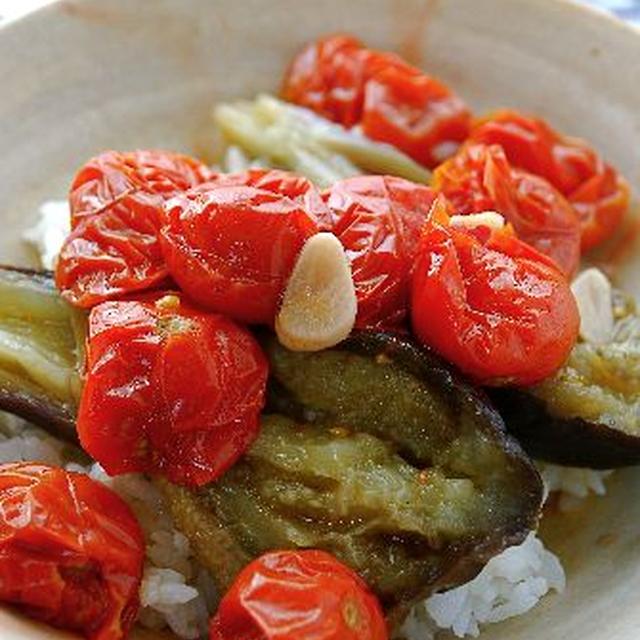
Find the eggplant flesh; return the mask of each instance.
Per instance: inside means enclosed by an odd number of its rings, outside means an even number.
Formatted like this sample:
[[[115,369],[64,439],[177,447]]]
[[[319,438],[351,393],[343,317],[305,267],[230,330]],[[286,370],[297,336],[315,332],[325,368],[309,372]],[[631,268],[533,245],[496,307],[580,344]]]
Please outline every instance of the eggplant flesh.
[[[504,418],[508,428],[532,456],[556,464],[603,469],[640,464],[640,317],[633,301],[619,294],[615,297],[614,312],[617,318],[611,340],[602,346],[580,341],[574,348],[565,366],[553,377],[530,389],[499,389],[490,391],[491,398]]]
[[[384,334],[362,333],[333,349],[315,353],[293,353],[270,339],[265,344],[271,367],[270,400],[259,438],[241,460],[217,482],[195,491],[161,482],[175,520],[223,591],[247,562],[272,548],[324,548],[360,573],[394,615],[400,617],[415,600],[472,579],[491,557],[510,545],[518,544],[537,523],[543,498],[540,477],[517,443],[505,433],[502,421],[483,396],[451,372],[438,358],[403,339]]]
[[[50,273],[0,266],[0,409],[20,416],[67,439],[75,440],[75,415],[81,387],[80,373],[85,331],[84,314],[74,309],[59,297]]]

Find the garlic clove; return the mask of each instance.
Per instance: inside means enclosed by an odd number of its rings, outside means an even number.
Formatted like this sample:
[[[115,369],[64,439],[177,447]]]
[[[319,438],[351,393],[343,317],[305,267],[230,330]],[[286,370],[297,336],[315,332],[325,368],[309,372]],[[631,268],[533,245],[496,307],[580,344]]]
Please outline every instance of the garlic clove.
[[[275,322],[275,328],[279,341],[287,348],[297,351],[316,351],[334,346],[348,336],[354,326],[357,309],[357,300],[349,263],[340,241],[332,234],[323,232],[312,236],[305,244],[298,257],[285,291],[282,304]]]
[[[614,322],[612,298],[612,287],[607,277],[598,268],[589,268],[579,274],[573,282],[571,287],[578,306],[580,317],[580,337],[587,342],[597,345],[607,344],[612,340],[614,328]]]
[[[450,219],[450,225],[465,228],[475,228],[479,226],[483,226],[498,230],[503,228],[506,224],[503,216],[495,211],[482,211],[484,212],[466,215],[453,215]]]

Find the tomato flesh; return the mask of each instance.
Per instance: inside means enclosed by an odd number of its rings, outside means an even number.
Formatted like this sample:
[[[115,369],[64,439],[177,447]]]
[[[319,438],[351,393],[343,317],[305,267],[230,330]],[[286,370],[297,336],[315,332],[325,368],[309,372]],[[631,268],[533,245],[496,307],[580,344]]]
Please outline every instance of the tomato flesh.
[[[419,239],[436,195],[434,191],[425,185],[419,185],[400,178],[385,176],[362,176],[344,180],[335,184],[323,194],[333,216],[332,230],[344,246],[350,263],[358,302],[356,326],[362,328],[395,329],[407,318],[411,270]]]
[[[105,300],[161,285],[168,274],[159,246],[158,235],[163,219],[162,208],[166,199],[205,181],[211,175],[206,166],[189,157],[165,151],[143,151],[125,152],[107,151],[92,159],[79,171],[72,184],[69,196],[72,231],[61,249],[56,268],[56,283],[64,298],[76,306],[87,308]]]
[[[544,178],[512,167],[501,148],[496,145],[473,144],[464,146],[456,155],[435,170],[432,183],[434,188],[442,192],[447,198],[456,214],[469,214],[489,210],[495,210],[504,216],[513,226],[519,238],[553,259],[568,276],[572,275],[577,269],[580,258],[580,222],[573,208],[562,195]]]
[[[239,575],[222,602],[210,626],[210,640],[387,640],[388,635],[381,606],[364,582],[351,570],[326,552],[311,550],[277,551],[265,554],[248,565]]]
[[[483,226],[471,231],[436,223],[428,225],[420,242],[413,278],[412,293],[412,323],[415,334],[422,343],[431,347],[482,385],[530,385],[549,377],[564,363],[577,339],[579,319],[576,303],[566,279],[551,260],[506,231],[495,231]]]
[[[10,603],[28,615],[57,627],[78,632],[93,640],[120,640],[126,636],[136,617],[139,606],[138,596],[145,550],[143,535],[135,518],[127,506],[115,493],[87,476],[36,463],[8,463],[0,466],[0,600]]]
[[[576,211],[581,223],[582,247],[585,252],[603,242],[614,233],[629,206],[630,188],[626,180],[593,149],[585,141],[565,136],[552,129],[545,121],[511,110],[504,109],[478,121],[471,132],[470,141],[487,144],[499,144],[512,164],[546,179],[565,195]]]
[[[175,295],[156,294],[141,300],[109,301],[95,307],[90,314],[87,353],[87,375],[78,414],[78,432],[83,448],[112,475],[136,471],[162,474],[178,484],[201,485],[218,477],[244,452],[257,436],[259,428],[259,413],[263,406],[268,366],[259,346],[249,332],[224,317],[199,311]]]

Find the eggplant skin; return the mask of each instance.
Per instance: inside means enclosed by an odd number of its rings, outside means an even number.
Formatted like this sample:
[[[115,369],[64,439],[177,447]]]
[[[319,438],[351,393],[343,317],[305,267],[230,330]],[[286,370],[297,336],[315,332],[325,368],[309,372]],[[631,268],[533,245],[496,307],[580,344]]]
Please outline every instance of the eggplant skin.
[[[560,465],[598,469],[609,469],[640,464],[640,436],[629,434],[610,425],[591,421],[578,417],[569,417],[565,418],[553,415],[545,401],[527,391],[513,388],[504,388],[489,390],[490,398],[502,416],[509,430],[518,440],[527,453],[534,458]]]
[[[72,443],[77,443],[77,435],[75,425],[75,408],[70,405],[58,402],[53,398],[48,398],[44,396],[37,397],[32,393],[0,382],[0,410],[18,416],[31,423],[39,426],[54,435]]]
[[[160,481],[176,524],[191,541],[196,552],[223,592],[246,563],[270,549],[315,547],[329,551],[358,572],[383,601],[392,622],[400,621],[412,604],[434,592],[464,583],[476,576],[489,559],[507,547],[520,543],[539,521],[543,490],[539,475],[516,441],[506,433],[502,420],[481,392],[473,388],[437,357],[404,339],[381,333],[360,333],[330,350],[314,353],[296,353],[285,350],[273,337],[263,341],[271,366],[270,397],[260,436],[245,456],[218,481],[196,492]]]
[[[489,395],[503,417],[509,431],[518,438],[525,450],[535,458],[562,465],[606,469],[640,464],[640,318],[634,301],[620,292],[615,292],[613,309],[616,321],[610,342],[600,345],[583,342],[576,344],[563,368],[551,378],[529,389],[494,389],[489,391]]]
[[[85,331],[85,316],[62,300],[55,287],[51,273],[11,267],[0,266],[0,409],[20,416],[50,431],[55,435],[71,441],[76,441],[75,418],[80,391]]]

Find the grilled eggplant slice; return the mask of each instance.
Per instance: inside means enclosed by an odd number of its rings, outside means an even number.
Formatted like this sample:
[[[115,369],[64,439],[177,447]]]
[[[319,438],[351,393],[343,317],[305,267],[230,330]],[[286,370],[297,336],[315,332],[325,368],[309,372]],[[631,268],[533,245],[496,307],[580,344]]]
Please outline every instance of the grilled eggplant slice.
[[[67,439],[75,440],[75,413],[80,391],[80,366],[85,333],[84,314],[76,311],[59,297],[49,273],[5,267],[0,267],[0,409],[19,415]]]
[[[614,312],[617,318],[611,342],[603,345],[580,342],[574,348],[567,363],[556,376],[529,390],[513,389],[492,390],[490,394],[510,430],[533,457],[559,464],[603,469],[640,464],[640,317],[633,301],[618,294],[614,299]]]
[[[336,349],[315,353],[293,353],[280,346],[272,335],[263,340],[271,365],[270,407],[264,416],[261,435],[243,459],[215,483],[195,492],[160,480],[176,522],[192,542],[204,565],[209,568],[223,592],[246,563],[269,548],[315,547],[331,551],[360,573],[399,617],[415,599],[471,579],[495,553],[522,540],[537,525],[542,499],[542,483],[532,464],[513,439],[505,433],[501,419],[480,393],[461,380],[437,357],[396,336],[365,333],[348,340]],[[54,424],[70,438],[81,381],[80,368],[85,330],[83,316],[60,300],[48,275],[3,268],[0,273],[0,406],[49,427]]]
[[[539,476],[516,442],[505,434],[500,417],[478,392],[454,375],[442,361],[405,340],[384,334],[364,334],[354,337],[335,349],[314,353],[294,353],[283,348],[272,338],[265,342],[271,366],[271,414],[264,416],[261,435],[246,455],[219,481],[195,492],[162,482],[175,519],[224,592],[242,566],[268,549],[313,547],[328,550],[359,572],[386,604],[400,616],[415,599],[471,579],[493,555],[510,545],[519,543],[538,522],[543,492]]]

